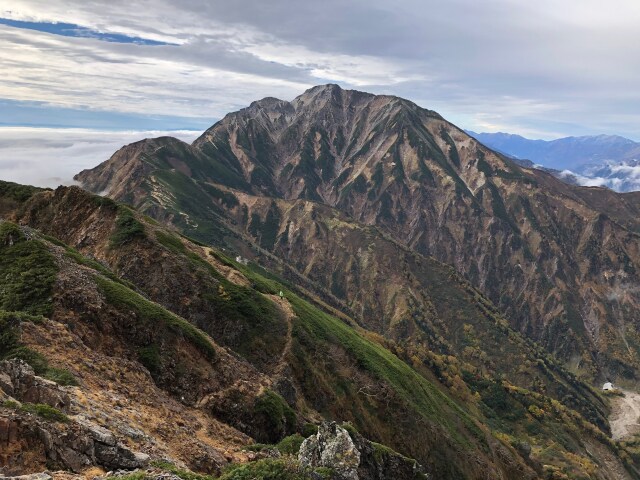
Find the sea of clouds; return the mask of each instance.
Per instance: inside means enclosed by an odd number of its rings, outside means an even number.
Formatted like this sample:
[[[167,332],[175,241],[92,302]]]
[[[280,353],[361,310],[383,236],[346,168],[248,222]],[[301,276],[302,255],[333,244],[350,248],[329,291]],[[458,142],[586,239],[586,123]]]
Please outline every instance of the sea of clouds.
[[[189,131],[107,131],[84,129],[70,129],[15,127],[0,127],[0,180],[46,187],[72,184],[74,175],[84,169],[91,168],[108,159],[116,151],[124,145],[147,138],[169,135],[190,143],[202,132]]]
[[[636,191],[640,190],[640,161],[635,160],[620,162],[607,162],[596,165],[588,165],[576,172],[568,170],[561,171],[558,177],[569,180],[583,186],[600,187],[606,187],[615,191],[622,192]]]

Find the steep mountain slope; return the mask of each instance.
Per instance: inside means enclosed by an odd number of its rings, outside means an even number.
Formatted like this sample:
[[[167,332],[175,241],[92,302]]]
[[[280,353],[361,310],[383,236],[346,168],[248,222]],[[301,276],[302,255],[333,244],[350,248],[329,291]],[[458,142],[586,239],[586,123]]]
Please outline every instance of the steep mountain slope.
[[[256,397],[269,382],[247,363],[231,355],[185,321],[134,293],[104,267],[42,237],[36,232],[3,221],[0,225],[0,252],[3,273],[0,298],[2,343],[0,357],[25,359],[36,372],[68,387],[61,390],[54,384],[33,378],[26,368],[4,362],[1,368],[3,374],[13,371],[13,375],[3,377],[2,436],[5,473],[12,475],[46,468],[63,468],[78,472],[96,464],[108,468],[128,468],[143,465],[144,456],[126,459],[129,448],[145,452],[156,458],[171,458],[192,468],[218,472],[232,458],[241,459],[243,454],[231,452],[250,442],[249,437],[194,408],[195,400],[200,396],[221,391],[242,379],[254,387],[247,394],[247,402]],[[22,407],[12,399],[6,400],[6,393],[23,402]],[[32,418],[31,410],[44,419]]]
[[[191,145],[167,138],[148,140],[122,148],[110,160],[76,177],[87,188],[133,204],[160,221],[169,222],[206,243],[231,243],[241,250],[242,238],[248,236],[286,263],[282,267],[313,281],[341,304],[349,307],[362,326],[382,332],[398,320],[389,295],[382,301],[357,289],[374,282],[377,289],[386,288],[387,279],[349,261],[340,262],[344,247],[336,235],[323,234],[318,225],[297,225],[289,215],[301,208],[300,218],[307,220],[304,212],[325,217],[318,223],[328,225],[334,216],[357,230],[369,226],[413,253],[450,264],[498,306],[514,328],[542,344],[573,370],[588,379],[635,379],[640,365],[636,317],[640,301],[638,283],[640,225],[636,197],[618,195],[604,189],[586,189],[566,185],[545,172],[524,168],[483,146],[435,113],[398,98],[344,90],[332,85],[313,88],[291,102],[267,98],[222,119]],[[300,207],[296,200],[326,205],[332,209]],[[388,270],[402,278],[401,262],[392,261]],[[300,235],[307,226],[316,228],[316,235]],[[308,255],[315,250],[329,256]],[[341,265],[327,273],[327,265]]]
[[[129,289],[136,285],[118,278],[102,264],[79,253],[52,238],[2,222],[2,260],[10,261],[8,275],[2,277],[2,308],[23,311],[2,333],[17,331],[12,344],[0,352],[5,357],[21,356],[33,362],[33,355],[24,355],[25,346],[40,353],[81,383],[72,393],[71,421],[80,424],[87,415],[111,431],[120,424],[124,432],[136,431],[132,442],[155,458],[169,457],[199,471],[216,472],[227,461],[219,450],[224,448],[228,459],[243,460],[239,447],[250,442],[246,433],[259,440],[273,442],[323,415],[346,419],[408,453],[416,452],[438,478],[512,477],[516,473],[530,479],[536,475],[514,449],[493,437],[472,405],[460,405],[448,398],[443,387],[417,373],[381,345],[371,341],[277,283],[248,270],[240,271],[219,253],[193,243],[144,220],[129,209],[73,188],[39,193],[17,215],[53,232],[58,228],[90,251],[112,262],[145,288],[175,289],[176,304],[184,300],[173,276],[179,274],[180,284],[200,288],[203,281],[212,289],[189,294],[189,298],[204,297],[213,309],[201,321],[216,336],[236,346],[263,374],[233,353],[217,346],[200,330]],[[19,430],[36,459],[29,458],[31,468],[55,459],[60,467],[80,471],[92,461],[76,463],[54,450],[31,443],[32,429]],[[20,259],[15,248],[40,251],[51,267],[48,284],[33,290],[44,276],[13,264]],[[597,446],[613,452],[595,428],[567,409],[567,424],[584,431]],[[11,425],[25,425],[31,419],[9,401],[0,409]],[[62,427],[48,426],[64,449],[69,438]],[[136,270],[136,262],[160,264],[161,270]],[[26,312],[45,313],[49,319],[32,321]],[[291,406],[286,404],[272,389],[284,389]],[[154,277],[156,283],[142,282],[135,272]],[[241,330],[242,336],[227,336],[226,326]],[[41,292],[42,304],[29,296],[19,301],[32,291]],[[284,301],[272,294],[283,287],[288,292]],[[259,329],[260,346],[247,328]],[[376,458],[388,458],[388,450],[381,450]],[[271,352],[271,337],[278,348]]]
[[[419,459],[438,478],[532,478],[555,471],[595,478],[621,478],[606,472],[614,464],[616,472],[623,471],[615,448],[589,420],[606,428],[604,401],[536,348],[507,327],[490,303],[446,266],[404,250],[407,262],[424,262],[430,268],[417,270],[428,275],[421,287],[434,297],[415,299],[420,302],[432,301],[431,312],[402,327],[421,331],[420,322],[426,325],[423,347],[417,342],[396,345],[368,332],[355,333],[353,320],[343,314],[343,322],[307,302],[307,293],[280,280],[256,266],[237,264],[218,252],[174,234],[105,199],[93,196],[74,187],[36,194],[13,213],[13,218],[64,240],[99,262],[104,262],[147,295],[196,324],[249,361],[257,373],[305,419],[317,419],[318,412],[327,417],[352,421],[362,432]],[[244,386],[198,397],[191,401],[217,418],[255,437],[262,431],[246,425],[251,417],[235,404],[247,394]],[[402,248],[369,228],[356,229],[342,225],[355,234],[354,242],[396,257]],[[246,305],[244,298],[257,292],[268,296],[284,289],[286,300],[275,311],[253,309],[259,298]],[[459,312],[447,310],[446,302],[454,303]],[[327,209],[319,205],[300,202],[303,206]],[[532,383],[537,391],[522,388]],[[361,242],[366,234],[370,244]]]

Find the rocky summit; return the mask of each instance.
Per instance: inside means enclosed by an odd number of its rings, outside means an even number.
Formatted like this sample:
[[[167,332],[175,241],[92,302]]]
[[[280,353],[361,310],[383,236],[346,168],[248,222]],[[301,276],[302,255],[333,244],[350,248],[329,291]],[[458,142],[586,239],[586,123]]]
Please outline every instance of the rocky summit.
[[[544,171],[527,168],[485,147],[437,114],[398,97],[373,95],[329,85],[314,87],[290,102],[267,97],[221,119],[191,145],[166,136],[124,146],[107,161],[75,176],[82,187],[34,188],[0,181],[0,474],[32,477],[213,480],[274,479],[445,479],[558,479],[627,480],[640,479],[640,444],[619,412],[621,389],[601,392],[601,381],[631,389],[638,379],[639,201],[637,195],[567,185]]]

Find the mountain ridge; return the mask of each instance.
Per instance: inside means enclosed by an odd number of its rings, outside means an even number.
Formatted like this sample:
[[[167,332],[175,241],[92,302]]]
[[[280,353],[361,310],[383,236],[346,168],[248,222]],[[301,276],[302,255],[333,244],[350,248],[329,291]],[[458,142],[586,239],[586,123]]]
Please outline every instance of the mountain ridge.
[[[112,159],[75,178],[92,191],[105,192],[208,242],[230,228],[255,238],[268,225],[269,241],[260,240],[267,250],[283,258],[287,254],[277,246],[292,232],[281,220],[286,217],[277,206],[253,213],[249,204],[239,209],[241,194],[288,201],[302,200],[325,204],[342,212],[353,222],[376,227],[412,250],[454,266],[505,312],[513,327],[546,346],[579,374],[598,379],[632,377],[639,359],[623,345],[635,334],[624,309],[636,309],[640,301],[632,291],[621,286],[634,282],[640,265],[636,248],[639,212],[635,196],[620,196],[602,189],[587,189],[570,186],[541,171],[523,167],[485,147],[435,113],[396,98],[351,92],[332,85],[309,90],[290,103],[270,99],[224,117],[190,146],[167,139],[148,140],[120,150]],[[302,271],[321,270],[309,263],[298,267]],[[614,296],[624,303],[623,310],[610,303]],[[351,273],[334,272],[343,284]],[[567,328],[568,335],[560,338],[553,332]]]
[[[54,317],[40,326],[25,323],[20,341],[44,354],[82,379],[81,392],[103,400],[105,409],[122,400],[106,394],[104,381],[83,376],[82,359],[67,338],[76,335],[94,352],[119,351],[106,365],[116,365],[125,356],[129,370],[138,371],[137,362],[142,362],[155,386],[180,402],[159,396],[173,408],[171,419],[187,418],[176,424],[197,428],[212,421],[223,423],[208,435],[234,432],[235,444],[227,458],[253,469],[262,464],[248,460],[241,448],[254,438],[275,441],[293,430],[288,416],[264,417],[257,405],[266,400],[263,388],[270,388],[307,420],[318,421],[317,413],[349,420],[379,441],[385,439],[405,454],[416,453],[436,478],[484,478],[488,475],[534,479],[557,470],[611,480],[614,472],[625,472],[614,446],[607,438],[606,402],[533,345],[526,343],[502,321],[488,301],[457,280],[451,267],[433,265],[427,270],[443,268],[443,276],[432,283],[452,285],[441,300],[434,297],[434,308],[454,302],[456,289],[482,312],[478,317],[468,313],[463,326],[467,353],[458,359],[409,344],[398,344],[329,316],[271,273],[263,277],[252,263],[245,266],[202,244],[195,243],[124,206],[73,187],[61,187],[53,191],[24,190],[3,214],[29,229],[32,247],[42,240],[65,259],[54,300]],[[140,308],[158,300],[151,318],[178,314],[218,341],[212,365],[224,374],[216,381],[196,381],[193,375],[206,374],[209,367],[189,368],[189,377],[171,360],[165,345],[159,358],[139,343],[146,337],[144,328],[129,332],[121,327],[150,319]],[[259,326],[257,334],[228,335],[230,329],[243,329],[247,322],[264,322],[266,314],[237,316],[246,306],[236,289],[290,304],[295,316],[292,328],[280,328],[281,320]],[[219,471],[226,462],[215,452],[225,444],[215,443],[215,449],[191,457],[207,436],[187,440],[178,434],[169,445],[171,451],[151,449],[139,438],[133,444],[155,456],[161,452],[197,471]],[[483,351],[492,336],[496,345],[525,353],[493,366]],[[499,370],[522,362],[529,364],[525,374],[538,371],[541,380],[520,383],[517,371]],[[160,434],[146,422],[134,424],[152,438]],[[100,371],[103,377],[124,380],[108,369]],[[170,442],[172,429],[163,429],[163,442]],[[83,406],[78,405],[70,410],[73,422]],[[455,314],[443,313],[443,320],[458,321]],[[522,437],[533,443],[532,451],[523,446]],[[0,403],[0,415],[14,407]],[[118,414],[123,430],[130,420]],[[81,470],[77,465],[61,462],[62,467]],[[102,419],[105,428],[121,424]],[[73,264],[86,273],[66,271]],[[284,290],[286,300],[278,300],[277,290]],[[534,391],[515,385],[533,383]],[[225,315],[233,314],[233,323],[225,323]],[[55,437],[61,429],[47,426]],[[129,405],[136,411],[145,411],[144,406]],[[272,359],[286,364],[272,368]],[[134,384],[126,383],[121,388],[135,389]],[[11,187],[4,191],[15,192],[23,187]],[[52,358],[50,345],[58,345]],[[96,311],[95,302],[106,302]],[[0,253],[8,246],[0,241]],[[270,344],[275,350],[264,356]],[[261,348],[253,341],[266,341]],[[125,293],[135,287],[140,293]],[[101,336],[91,332],[99,327]]]

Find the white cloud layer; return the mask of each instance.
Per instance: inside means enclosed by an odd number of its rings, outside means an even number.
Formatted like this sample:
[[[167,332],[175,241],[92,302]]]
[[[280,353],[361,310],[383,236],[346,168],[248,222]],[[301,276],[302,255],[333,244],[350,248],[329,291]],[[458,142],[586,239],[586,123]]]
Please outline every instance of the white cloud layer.
[[[175,44],[160,46],[109,43],[90,38],[70,38],[0,25],[0,98],[24,101],[39,101],[58,106],[109,111],[215,118],[266,95],[290,99],[312,85],[334,81],[350,87],[404,96],[435,110],[464,127],[476,130],[501,130],[547,138],[573,134],[616,133],[640,140],[640,44],[637,40],[637,26],[640,22],[640,3],[635,0],[578,0],[525,2],[518,0],[449,0],[406,0],[395,2],[368,0],[308,2],[289,0],[231,2],[227,0],[159,0],[98,2],[82,0],[12,0],[0,5],[0,17],[18,20],[73,23],[101,32],[125,34]]]
[[[191,143],[201,132],[190,131],[173,131],[169,132],[153,131],[107,131],[75,129],[27,128],[21,127],[0,127],[0,180],[46,187],[56,187],[61,184],[72,184],[74,175],[84,169],[93,167],[106,160],[122,146],[145,138],[170,135]]]
[[[618,163],[608,162],[597,165],[589,165],[577,172],[569,170],[565,170],[559,173],[560,178],[565,178],[574,180],[578,184],[583,186],[600,187],[606,187],[615,191],[621,192],[640,191],[640,161],[627,161]]]

